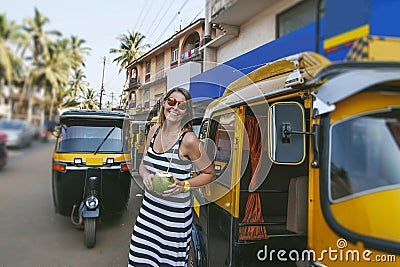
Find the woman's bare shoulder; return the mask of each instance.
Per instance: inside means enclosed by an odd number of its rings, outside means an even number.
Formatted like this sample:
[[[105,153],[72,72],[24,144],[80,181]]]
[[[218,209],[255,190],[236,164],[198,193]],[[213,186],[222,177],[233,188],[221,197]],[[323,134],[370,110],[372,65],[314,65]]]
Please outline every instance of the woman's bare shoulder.
[[[189,131],[187,132],[186,132],[182,140],[182,143],[186,146],[197,145],[199,141],[199,140],[193,131]]]
[[[149,130],[148,137],[150,137],[150,139],[151,139],[156,131],[159,127],[159,126],[160,125],[156,124],[152,126],[151,127]]]

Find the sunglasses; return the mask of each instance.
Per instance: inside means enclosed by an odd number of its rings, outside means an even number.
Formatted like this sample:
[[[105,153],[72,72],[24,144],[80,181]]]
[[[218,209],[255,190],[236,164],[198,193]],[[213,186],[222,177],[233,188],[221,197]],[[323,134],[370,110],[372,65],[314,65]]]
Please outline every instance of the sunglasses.
[[[185,110],[187,106],[186,101],[179,101],[172,97],[170,97],[166,99],[167,104],[172,107],[173,107],[177,104],[178,104],[178,108],[181,110]]]

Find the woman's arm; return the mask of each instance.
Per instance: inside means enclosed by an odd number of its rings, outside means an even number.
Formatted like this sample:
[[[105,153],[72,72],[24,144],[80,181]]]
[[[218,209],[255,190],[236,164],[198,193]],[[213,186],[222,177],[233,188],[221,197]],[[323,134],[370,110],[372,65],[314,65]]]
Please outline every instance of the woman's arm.
[[[163,196],[169,196],[185,191],[185,182],[189,184],[189,188],[195,188],[203,186],[208,184],[215,180],[216,177],[214,168],[211,161],[208,156],[203,146],[200,141],[193,132],[188,132],[184,137],[181,143],[180,149],[179,149],[181,157],[184,157],[191,160],[194,165],[196,166],[200,173],[196,176],[185,181],[176,180],[174,184],[169,186],[169,189],[164,192]]]
[[[206,152],[203,145],[197,137],[193,132],[188,132],[185,136],[182,141],[181,148],[181,152],[183,156],[191,160],[197,168],[200,173],[194,177],[189,180],[190,187],[198,187],[206,185],[214,181],[216,177],[215,172],[213,165]]]

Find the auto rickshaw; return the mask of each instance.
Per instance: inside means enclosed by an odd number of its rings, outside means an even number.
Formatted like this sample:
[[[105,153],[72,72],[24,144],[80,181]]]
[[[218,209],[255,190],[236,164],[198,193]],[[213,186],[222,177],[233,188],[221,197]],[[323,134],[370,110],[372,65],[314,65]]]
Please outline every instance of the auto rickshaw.
[[[65,111],[60,117],[53,158],[52,173],[52,187],[55,212],[62,215],[71,217],[71,222],[84,231],[85,245],[89,248],[94,247],[96,242],[96,223],[103,212],[109,214],[118,214],[126,210],[130,194],[131,178],[130,172],[131,166],[131,156],[129,142],[129,127],[123,127],[125,121],[129,121],[129,115],[119,112],[83,110]]]
[[[311,52],[305,52],[287,57],[265,65],[231,83],[222,96],[207,107],[199,136],[206,144],[206,150],[212,157],[217,179],[199,190],[202,195],[195,196],[192,235],[189,266],[314,266],[399,266],[400,254],[399,208],[400,198],[400,69],[400,58],[393,57],[400,47],[400,39],[369,38],[361,42],[368,44],[370,53],[362,58],[371,62],[349,62],[333,63],[321,55]]]
[[[145,145],[146,131],[147,121],[131,121],[130,125],[131,129],[131,136],[132,158],[132,170],[134,171],[138,171],[139,166],[143,156],[144,146]]]

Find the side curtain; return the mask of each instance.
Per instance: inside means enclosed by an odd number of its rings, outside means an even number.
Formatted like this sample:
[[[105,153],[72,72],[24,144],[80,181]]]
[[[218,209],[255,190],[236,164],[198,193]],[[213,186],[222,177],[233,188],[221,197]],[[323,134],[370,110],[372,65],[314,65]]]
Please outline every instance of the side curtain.
[[[268,239],[266,225],[251,225],[251,223],[263,223],[264,219],[262,215],[262,209],[260,197],[259,193],[255,192],[250,192],[247,201],[245,211],[245,215],[242,222],[244,223],[248,223],[248,225],[244,225],[239,228],[239,240],[253,240]],[[245,127],[247,131],[249,142],[250,149],[250,153],[251,171],[252,175],[250,183],[250,189],[255,184],[257,184],[257,166],[259,163],[262,151],[261,141],[262,143],[261,133],[259,125],[256,118],[252,116],[246,116],[245,123]]]

